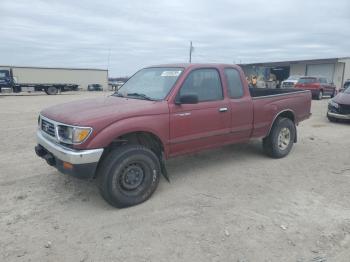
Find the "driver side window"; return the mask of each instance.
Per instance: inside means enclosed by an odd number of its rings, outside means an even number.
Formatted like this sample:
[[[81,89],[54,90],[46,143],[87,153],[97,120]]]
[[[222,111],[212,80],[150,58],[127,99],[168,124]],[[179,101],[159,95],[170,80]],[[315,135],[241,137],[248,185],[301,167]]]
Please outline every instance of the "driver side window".
[[[198,95],[198,102],[212,101],[221,100],[223,99],[223,94],[222,87],[219,74],[216,69],[199,69],[191,72],[187,77],[182,86],[180,90],[180,95]]]

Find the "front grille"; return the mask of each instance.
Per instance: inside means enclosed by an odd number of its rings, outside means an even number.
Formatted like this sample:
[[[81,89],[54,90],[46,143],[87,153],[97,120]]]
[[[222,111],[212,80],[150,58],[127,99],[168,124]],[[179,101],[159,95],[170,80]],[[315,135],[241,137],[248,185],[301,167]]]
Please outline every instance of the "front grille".
[[[283,87],[289,88],[290,87],[294,87],[294,83],[292,82],[284,82],[283,85]]]
[[[338,109],[340,114],[350,114],[350,105],[339,104],[339,109]]]
[[[53,137],[55,137],[55,128],[54,124],[50,122],[43,119],[41,121],[41,130],[49,135]]]

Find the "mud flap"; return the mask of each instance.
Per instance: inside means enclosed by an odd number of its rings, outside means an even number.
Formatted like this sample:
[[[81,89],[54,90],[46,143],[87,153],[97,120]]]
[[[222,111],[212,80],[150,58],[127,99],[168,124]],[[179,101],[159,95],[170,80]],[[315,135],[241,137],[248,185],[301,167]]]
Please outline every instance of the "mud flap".
[[[167,170],[165,164],[163,153],[162,154],[160,157],[161,172],[163,176],[167,181],[168,182],[170,183],[170,181]]]

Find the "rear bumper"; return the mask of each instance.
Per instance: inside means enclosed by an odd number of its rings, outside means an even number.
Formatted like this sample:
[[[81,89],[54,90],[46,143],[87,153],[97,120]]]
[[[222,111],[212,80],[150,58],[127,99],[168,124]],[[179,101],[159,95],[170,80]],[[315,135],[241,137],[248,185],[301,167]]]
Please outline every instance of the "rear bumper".
[[[63,173],[72,175],[76,177],[83,178],[90,178],[94,177],[97,165],[103,153],[104,149],[80,150],[75,150],[66,148],[51,141],[44,137],[40,131],[37,131],[37,140],[38,144],[35,148],[35,151],[38,156],[46,160],[49,165],[56,167],[59,171]]]
[[[347,115],[335,113],[328,111],[327,114],[327,116],[339,119],[348,120],[350,120],[350,114]]]
[[[309,90],[311,92],[312,96],[318,96],[320,92],[320,90],[318,89],[306,89],[304,90]]]

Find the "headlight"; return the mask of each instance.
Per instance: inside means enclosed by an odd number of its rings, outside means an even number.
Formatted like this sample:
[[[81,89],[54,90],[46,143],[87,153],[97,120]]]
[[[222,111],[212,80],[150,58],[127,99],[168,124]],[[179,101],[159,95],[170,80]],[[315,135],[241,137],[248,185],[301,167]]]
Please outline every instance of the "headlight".
[[[330,106],[337,108],[339,108],[339,104],[335,102],[332,100],[330,100],[329,103]]]
[[[75,127],[62,125],[58,125],[57,128],[59,141],[69,144],[79,144],[83,142],[88,138],[92,131],[92,128],[79,127]]]

